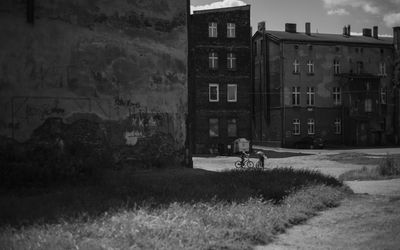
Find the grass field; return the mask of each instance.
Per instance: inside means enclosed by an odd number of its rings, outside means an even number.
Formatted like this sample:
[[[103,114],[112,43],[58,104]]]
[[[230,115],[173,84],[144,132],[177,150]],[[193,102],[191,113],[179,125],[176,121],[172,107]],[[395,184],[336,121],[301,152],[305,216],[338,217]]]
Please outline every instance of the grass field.
[[[255,244],[263,244],[272,240],[273,235],[284,230],[288,226],[302,222],[322,209],[337,205],[345,193],[341,183],[334,178],[321,175],[317,172],[286,168],[264,171],[238,171],[216,172],[188,169],[153,171],[131,174],[123,173],[108,173],[104,182],[96,186],[60,188],[56,190],[38,190],[27,195],[23,195],[15,190],[2,193],[0,199],[1,218],[0,245],[13,249],[90,249],[106,249],[111,248],[130,249],[250,249]]]

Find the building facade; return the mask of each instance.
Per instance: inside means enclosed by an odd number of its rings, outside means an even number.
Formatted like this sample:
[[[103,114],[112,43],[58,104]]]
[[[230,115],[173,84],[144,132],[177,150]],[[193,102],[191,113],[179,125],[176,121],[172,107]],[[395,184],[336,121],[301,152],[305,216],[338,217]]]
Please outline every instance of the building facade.
[[[190,32],[189,45],[189,107],[192,124],[191,125],[192,147],[195,153],[212,153],[227,154],[232,152],[234,139],[245,138],[250,140],[251,136],[251,50],[250,5],[245,6],[209,10],[195,11],[191,17],[189,27]]]
[[[252,38],[254,79],[253,139],[258,142],[272,145],[290,147],[304,137],[320,137],[325,140],[327,144],[338,145],[371,146],[395,143],[394,139],[396,119],[394,115],[394,102],[393,71],[394,61],[393,38],[378,37],[378,28],[364,29],[362,36],[350,36],[350,26],[345,27],[342,34],[327,34],[311,33],[311,24],[306,22],[304,34],[296,31],[296,24],[286,24],[285,31],[266,31],[264,23],[260,23],[257,31]]]
[[[103,126],[112,143],[135,147],[147,137],[160,133],[170,135],[176,147],[176,160],[182,163],[186,144],[186,123],[188,98],[187,69],[187,17],[189,0],[150,0],[145,2],[116,0],[117,1],[95,0],[70,1],[66,0],[40,1],[29,0],[23,1],[3,0],[0,4],[0,32],[3,34],[0,39],[0,128],[0,136],[12,137],[16,140],[24,142],[29,139],[33,131],[39,127],[49,118],[60,118],[67,124],[82,119],[99,121]]]

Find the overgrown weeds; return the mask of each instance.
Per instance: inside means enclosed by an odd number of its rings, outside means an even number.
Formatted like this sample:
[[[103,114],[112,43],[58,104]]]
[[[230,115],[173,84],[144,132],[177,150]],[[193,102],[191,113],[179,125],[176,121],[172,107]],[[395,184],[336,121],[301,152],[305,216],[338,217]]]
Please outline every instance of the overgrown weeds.
[[[300,223],[313,215],[318,211],[327,207],[336,206],[344,194],[342,190],[324,185],[316,185],[303,188],[287,195],[279,205],[260,197],[248,198],[241,202],[220,201],[216,199],[206,201],[191,203],[174,202],[166,206],[155,208],[148,206],[138,206],[131,208],[123,208],[113,213],[104,213],[100,216],[87,220],[66,221],[51,225],[36,225],[20,229],[4,228],[0,233],[0,244],[6,248],[21,249],[159,249],[251,249],[256,244],[264,244],[270,242],[275,234],[283,231],[291,225]]]

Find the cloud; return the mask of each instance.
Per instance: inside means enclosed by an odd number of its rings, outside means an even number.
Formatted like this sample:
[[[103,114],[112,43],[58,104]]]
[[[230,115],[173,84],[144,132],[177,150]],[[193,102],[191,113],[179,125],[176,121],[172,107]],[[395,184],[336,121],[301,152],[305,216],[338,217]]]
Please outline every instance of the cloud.
[[[350,13],[346,10],[342,8],[340,9],[333,9],[328,11],[327,14],[330,15],[337,15],[341,16],[345,15],[349,15]]]
[[[374,2],[378,0],[322,0],[323,1],[326,8],[329,9],[342,6],[342,7],[346,6],[350,6],[356,8],[361,8],[367,13],[375,14],[379,14],[380,12],[380,8],[376,6],[381,6],[379,2],[379,4],[374,4],[376,3]],[[399,1],[397,0],[391,0],[394,1]]]
[[[209,9],[212,9],[230,7],[241,6],[246,5],[246,3],[240,0],[222,0],[224,1],[219,1],[211,3],[212,4],[197,6],[191,6],[191,13],[193,13],[193,11]]]
[[[399,26],[400,26],[400,13],[390,13],[392,14],[388,14],[384,15],[383,19],[385,23],[388,27]]]

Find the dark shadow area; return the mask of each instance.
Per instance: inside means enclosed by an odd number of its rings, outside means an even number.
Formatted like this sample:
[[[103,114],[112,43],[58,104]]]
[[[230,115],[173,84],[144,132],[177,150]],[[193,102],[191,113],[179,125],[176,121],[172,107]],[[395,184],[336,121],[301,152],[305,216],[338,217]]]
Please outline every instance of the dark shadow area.
[[[318,172],[306,170],[296,170],[289,168],[283,168],[264,171],[240,171],[212,172],[196,169],[175,169],[136,171],[126,167],[120,170],[104,170],[99,173],[95,183],[84,185],[63,185],[50,187],[2,189],[0,197],[0,226],[9,225],[17,227],[35,224],[55,223],[61,220],[68,221],[79,219],[91,219],[103,213],[132,208],[143,205],[152,208],[156,208],[176,202],[184,202],[191,203],[212,201],[237,202],[245,201],[252,197],[261,197],[265,200],[271,200],[278,203],[291,192],[308,185],[323,184],[331,186],[342,186],[341,182],[332,177],[324,176]]]

